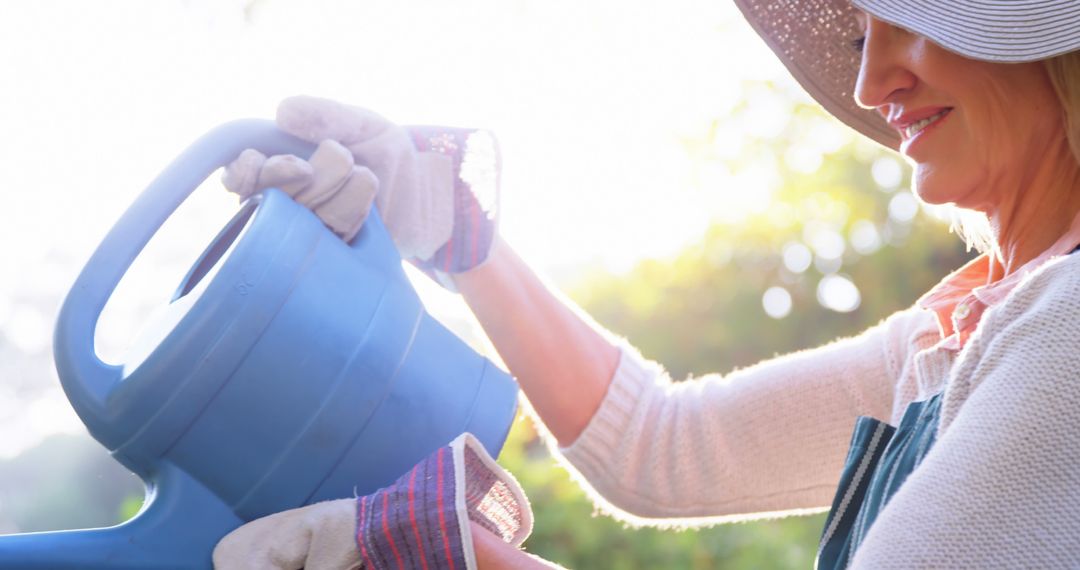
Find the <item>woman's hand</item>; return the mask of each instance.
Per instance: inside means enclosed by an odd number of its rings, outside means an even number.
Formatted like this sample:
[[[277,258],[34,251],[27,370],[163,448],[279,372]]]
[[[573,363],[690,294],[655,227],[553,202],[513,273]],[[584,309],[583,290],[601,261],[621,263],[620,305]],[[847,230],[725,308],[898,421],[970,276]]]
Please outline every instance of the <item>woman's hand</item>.
[[[276,121],[283,130],[311,142],[322,143],[309,163],[294,157],[261,158],[248,152],[226,169],[225,185],[243,196],[277,184],[303,202],[308,195],[331,202],[312,208],[332,227],[354,228],[366,213],[366,206],[359,205],[361,192],[349,188],[367,188],[377,178],[377,206],[403,257],[410,258],[446,286],[451,281],[461,291],[494,345],[550,431],[565,445],[572,443],[585,428],[606,393],[619,360],[619,352],[605,331],[542,281],[505,244],[497,245],[495,210],[499,164],[494,140],[484,132],[397,126],[371,111],[313,97],[294,97],[281,102]],[[333,202],[333,188],[358,196],[340,200],[346,211]]]
[[[270,515],[243,525],[223,538],[212,553],[216,570],[340,570],[360,568],[375,570],[406,568],[476,568],[477,551],[474,545],[474,529],[481,529],[486,553],[497,540],[513,551],[532,531],[532,514],[526,497],[514,478],[498,466],[475,437],[467,432],[428,456],[391,485],[363,497],[324,502]]]
[[[226,168],[222,183],[230,190],[239,195],[242,200],[271,187],[284,191],[299,203],[311,209],[329,228],[346,241],[350,241],[355,237],[367,216],[379,186],[379,182],[372,170],[354,164],[354,158],[350,151],[335,141],[328,139],[321,142],[308,161],[292,155],[276,155],[268,158],[255,149],[246,150]]]
[[[469,270],[487,259],[496,228],[495,216],[499,165],[494,137],[483,131],[437,127],[401,127],[370,111],[319,98],[300,96],[284,100],[278,108],[277,123],[282,130],[320,146],[309,162],[292,156],[263,157],[254,151],[246,151],[226,169],[224,184],[243,198],[269,187],[280,187],[314,210],[333,229],[349,240],[366,215],[370,200],[364,203],[365,191],[379,189],[374,200],[400,254],[425,270],[449,274]]]
[[[214,568],[218,570],[291,570],[303,568],[309,570],[342,570],[360,567],[360,554],[356,546],[356,499],[340,499],[315,504],[267,516],[248,523],[233,531],[219,542],[213,553]]]

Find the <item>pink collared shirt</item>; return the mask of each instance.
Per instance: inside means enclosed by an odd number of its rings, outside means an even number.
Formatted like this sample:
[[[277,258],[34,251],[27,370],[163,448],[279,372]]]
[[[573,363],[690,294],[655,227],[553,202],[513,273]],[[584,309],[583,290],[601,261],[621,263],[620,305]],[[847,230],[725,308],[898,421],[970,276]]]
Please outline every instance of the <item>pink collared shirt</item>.
[[[1044,252],[1009,275],[993,283],[988,283],[991,267],[989,254],[983,254],[946,277],[917,301],[918,306],[931,311],[935,314],[945,348],[959,351],[976,328],[985,310],[1001,302],[1026,276],[1052,258],[1069,254],[1080,244],[1080,213],[1074,219],[1068,231]]]

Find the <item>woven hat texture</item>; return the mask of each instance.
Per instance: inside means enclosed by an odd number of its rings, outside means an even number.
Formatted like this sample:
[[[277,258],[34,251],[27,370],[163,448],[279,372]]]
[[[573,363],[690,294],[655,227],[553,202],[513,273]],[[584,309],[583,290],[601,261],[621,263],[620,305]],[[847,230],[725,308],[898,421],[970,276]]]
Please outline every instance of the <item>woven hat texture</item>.
[[[879,143],[894,149],[899,146],[899,135],[876,112],[860,108],[854,101],[853,93],[861,57],[851,43],[864,34],[855,17],[857,7],[882,20],[925,37],[946,49],[968,58],[1005,63],[1015,63],[1042,60],[1080,49],[1080,0],[735,0],[745,17],[809,94],[840,120]]]

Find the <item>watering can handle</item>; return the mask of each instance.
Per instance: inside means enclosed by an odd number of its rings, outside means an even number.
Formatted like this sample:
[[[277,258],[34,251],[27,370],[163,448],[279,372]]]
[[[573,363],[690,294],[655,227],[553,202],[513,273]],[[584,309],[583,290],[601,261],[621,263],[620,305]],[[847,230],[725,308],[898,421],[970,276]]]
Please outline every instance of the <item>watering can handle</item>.
[[[121,367],[104,363],[97,356],[94,344],[95,329],[102,310],[121,279],[144,247],[163,224],[195,189],[210,175],[236,158],[244,149],[254,148],[266,154],[294,154],[306,158],[314,151],[314,145],[280,131],[272,120],[243,119],[221,125],[198,139],[157,176],[126,211],[97,248],[75,281],[61,308],[54,336],[54,354],[59,377],[69,398],[81,417],[92,427],[94,419],[105,420],[107,396],[121,377]]]

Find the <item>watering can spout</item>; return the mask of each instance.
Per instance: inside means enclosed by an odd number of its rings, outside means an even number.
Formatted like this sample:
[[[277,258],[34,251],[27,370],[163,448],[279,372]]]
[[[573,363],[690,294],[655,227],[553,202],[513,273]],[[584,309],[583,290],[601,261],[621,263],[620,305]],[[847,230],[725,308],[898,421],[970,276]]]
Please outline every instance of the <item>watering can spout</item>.
[[[241,525],[243,521],[233,513],[211,492],[177,467],[165,463],[149,479],[145,505],[133,519],[114,527],[11,535],[0,535],[0,568],[17,568],[21,570],[158,570],[211,568],[210,553],[204,548],[175,549],[176,537],[183,537],[191,544],[215,544],[220,537]]]

